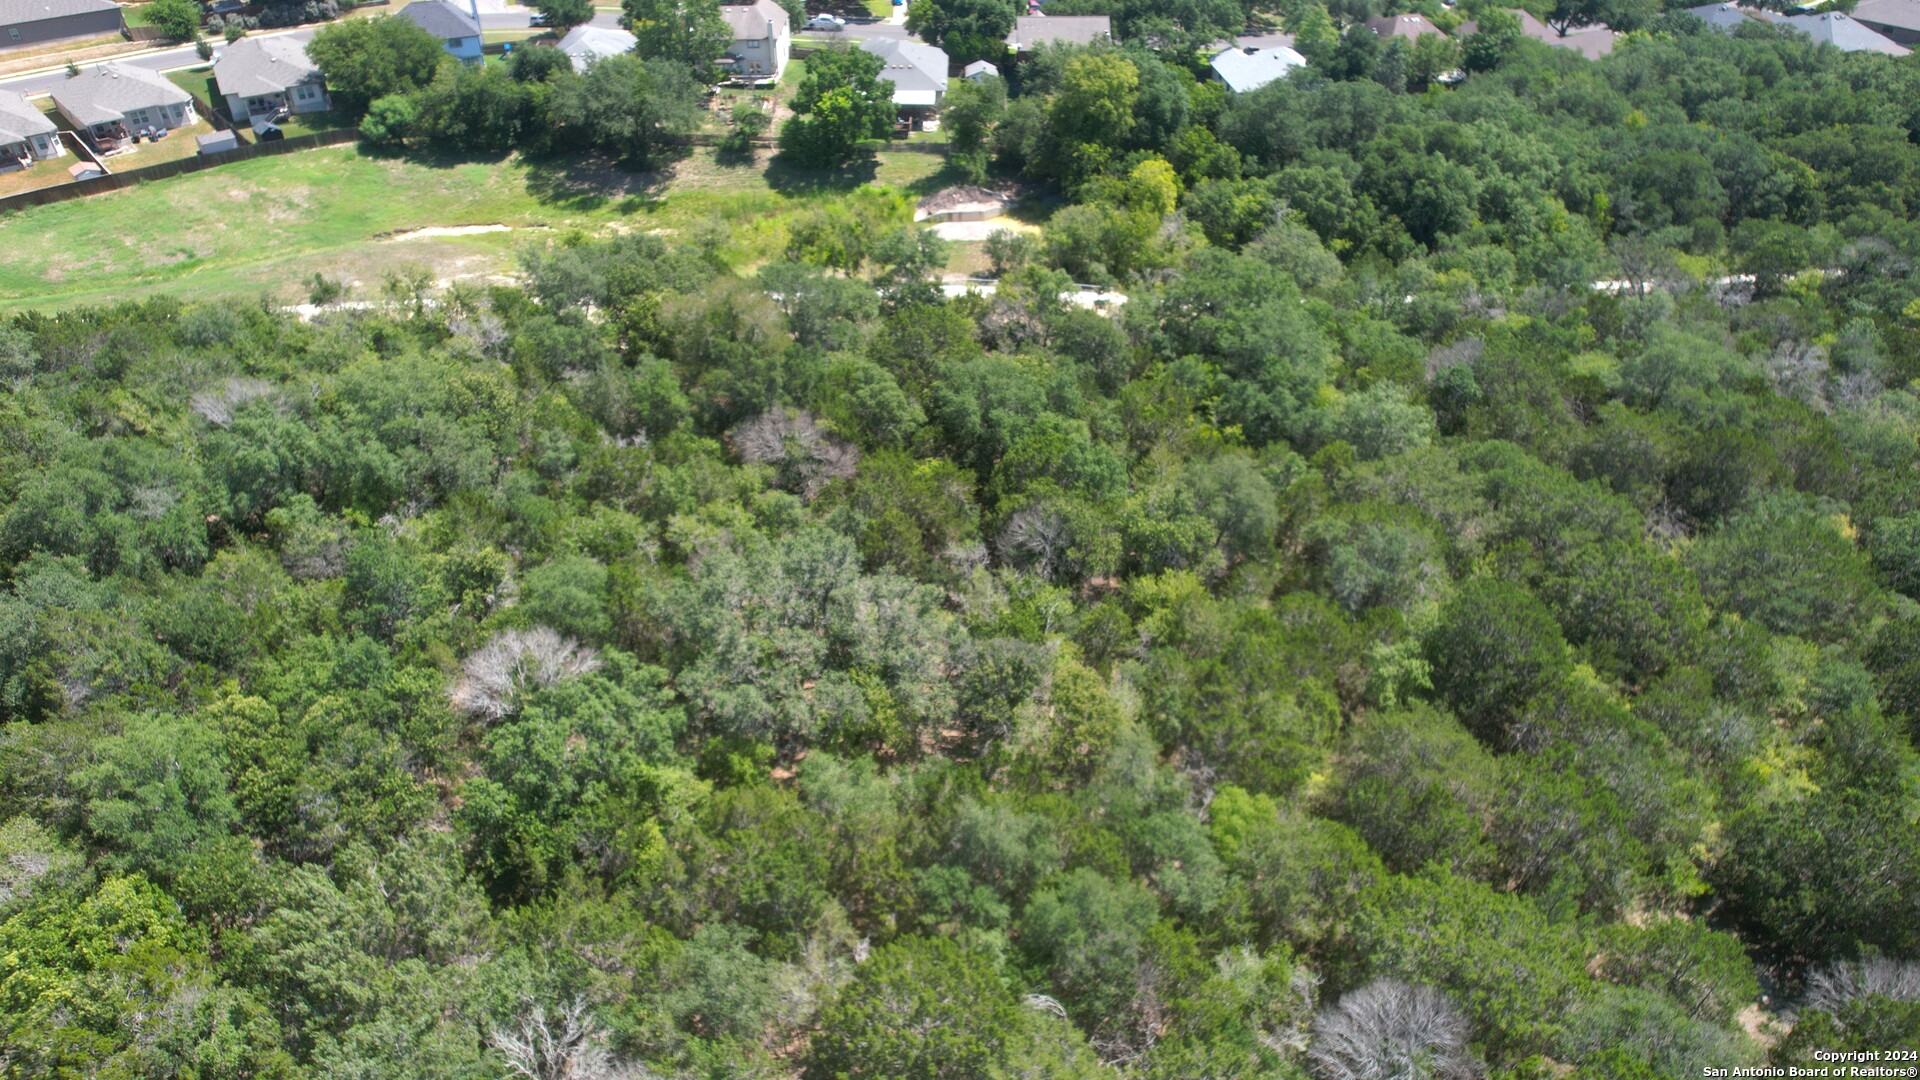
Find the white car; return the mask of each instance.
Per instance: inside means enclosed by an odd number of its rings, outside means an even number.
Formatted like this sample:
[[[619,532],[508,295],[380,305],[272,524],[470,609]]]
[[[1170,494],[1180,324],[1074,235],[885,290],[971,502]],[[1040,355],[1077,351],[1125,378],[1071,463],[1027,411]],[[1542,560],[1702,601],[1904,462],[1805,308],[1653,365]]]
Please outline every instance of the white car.
[[[812,17],[806,24],[807,29],[811,30],[836,32],[842,30],[846,24],[845,19],[829,14],[824,13]]]

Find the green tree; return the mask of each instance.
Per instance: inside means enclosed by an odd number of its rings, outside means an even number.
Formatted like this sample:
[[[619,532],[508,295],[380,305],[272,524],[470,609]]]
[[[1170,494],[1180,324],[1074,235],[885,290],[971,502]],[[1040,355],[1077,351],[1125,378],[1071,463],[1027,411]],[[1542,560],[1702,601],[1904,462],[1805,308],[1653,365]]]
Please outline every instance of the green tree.
[[[713,0],[623,0],[624,22],[637,39],[635,55],[647,60],[667,61],[681,65],[697,78],[708,78],[715,60],[725,52],[733,37]]]
[[[916,1080],[952,1080],[991,1075],[1004,1066],[1020,1024],[1019,1008],[1000,981],[990,957],[970,953],[948,939],[909,936],[878,949],[820,1016],[820,1030],[809,1046],[805,1076],[811,1080],[855,1076],[885,1076]]]
[[[600,58],[582,76],[555,81],[548,105],[548,118],[557,126],[554,136],[560,143],[588,147],[626,158],[636,164],[652,161],[669,138],[692,130],[700,113],[700,85],[685,66],[675,61],[647,60],[625,55]]]
[[[170,716],[134,720],[124,733],[101,742],[99,761],[74,774],[74,784],[86,794],[87,833],[116,865],[166,878],[200,847],[228,834],[240,818],[225,778],[226,761],[215,733],[198,724]]]
[[[173,40],[182,41],[195,37],[200,31],[202,20],[201,6],[193,0],[154,0],[143,11],[151,25]]]
[[[446,54],[440,39],[404,18],[346,19],[321,28],[307,46],[308,56],[327,73],[329,93],[349,108],[366,110],[373,101],[388,95],[410,93],[431,83]]]
[[[908,32],[945,51],[953,64],[965,64],[980,59],[999,60],[1006,52],[1004,40],[1013,27],[1019,9],[1009,0],[915,0],[908,8],[907,27]]]
[[[838,168],[857,157],[862,141],[885,137],[894,115],[890,85],[879,79],[882,59],[864,50],[838,47],[823,50],[809,58],[806,72],[790,105],[796,115],[781,131],[780,141],[783,154],[792,154],[796,162],[812,168]]]
[[[547,18],[547,26],[562,34],[574,27],[588,23],[593,18],[594,8],[590,0],[540,0],[532,7]]]

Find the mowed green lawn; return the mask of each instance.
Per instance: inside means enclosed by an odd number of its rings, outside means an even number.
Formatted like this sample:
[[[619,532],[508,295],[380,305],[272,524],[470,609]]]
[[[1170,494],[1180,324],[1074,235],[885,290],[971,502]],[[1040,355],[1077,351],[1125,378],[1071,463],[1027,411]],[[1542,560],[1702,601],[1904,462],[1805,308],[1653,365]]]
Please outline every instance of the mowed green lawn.
[[[513,271],[517,249],[572,229],[595,234],[620,229],[673,233],[709,220],[727,226],[726,257],[745,266],[774,256],[784,247],[786,224],[795,209],[865,186],[885,184],[916,196],[946,183],[941,156],[884,151],[874,163],[831,178],[794,173],[764,160],[727,166],[705,148],[658,174],[632,174],[590,164],[373,156],[347,145],[232,163],[107,194],[0,215],[0,312],[111,302],[150,295],[258,297],[263,292],[288,302],[304,299],[304,281],[315,271],[375,289],[389,270],[424,265],[440,280],[481,279]],[[504,224],[510,230],[458,236],[393,238],[406,230]]]

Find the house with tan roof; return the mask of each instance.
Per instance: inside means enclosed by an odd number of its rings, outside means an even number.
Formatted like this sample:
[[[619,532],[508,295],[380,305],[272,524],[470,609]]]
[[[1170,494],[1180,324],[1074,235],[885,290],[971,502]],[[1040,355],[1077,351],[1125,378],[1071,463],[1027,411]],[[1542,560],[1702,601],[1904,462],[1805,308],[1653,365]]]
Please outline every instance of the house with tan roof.
[[[785,70],[792,44],[790,18],[786,10],[772,0],[756,0],[750,5],[722,5],[718,10],[733,34],[722,63],[733,78],[751,82],[777,81]]]

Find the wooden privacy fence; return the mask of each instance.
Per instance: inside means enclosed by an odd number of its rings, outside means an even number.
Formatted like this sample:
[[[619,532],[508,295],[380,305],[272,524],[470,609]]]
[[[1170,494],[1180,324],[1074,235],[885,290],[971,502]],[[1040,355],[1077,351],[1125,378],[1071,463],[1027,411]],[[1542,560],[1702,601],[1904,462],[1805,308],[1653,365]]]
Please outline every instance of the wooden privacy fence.
[[[356,128],[344,128],[242,147],[221,153],[184,158],[96,178],[66,183],[20,193],[0,199],[0,213],[59,202],[125,188],[147,181],[195,172],[240,160],[356,141],[359,137]]]
[[[55,185],[0,198],[0,213],[118,190],[144,182],[195,172],[236,161],[318,147],[345,144],[359,139],[357,128],[349,127],[269,142],[258,142],[221,153],[190,157],[116,173],[107,176]],[[902,141],[900,136],[887,141],[886,150],[946,155],[948,147],[944,143]],[[659,139],[664,145],[693,146],[717,146],[723,137],[709,132]],[[771,149],[777,145],[772,139],[762,138],[751,141],[755,149]]]

